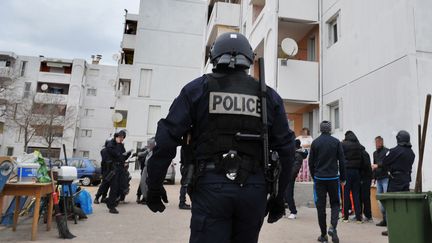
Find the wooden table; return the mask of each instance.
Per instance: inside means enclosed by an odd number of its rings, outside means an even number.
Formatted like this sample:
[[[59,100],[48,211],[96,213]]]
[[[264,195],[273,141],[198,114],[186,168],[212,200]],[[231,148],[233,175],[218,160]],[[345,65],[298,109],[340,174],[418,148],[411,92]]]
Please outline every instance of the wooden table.
[[[53,191],[51,183],[31,183],[27,184],[13,183],[7,183],[4,188],[0,195],[0,208],[1,210],[3,207],[3,202],[4,196],[10,195],[15,197],[15,209],[13,221],[13,231],[16,231],[17,224],[20,211],[19,207],[20,203],[20,196],[30,196],[35,197],[35,207],[33,215],[32,227],[31,240],[33,241],[37,239],[38,222],[39,216],[39,212],[41,197],[48,196],[49,198],[48,212],[47,223],[47,232],[51,229],[53,206],[53,202],[52,193]],[[0,219],[2,213],[0,210]]]

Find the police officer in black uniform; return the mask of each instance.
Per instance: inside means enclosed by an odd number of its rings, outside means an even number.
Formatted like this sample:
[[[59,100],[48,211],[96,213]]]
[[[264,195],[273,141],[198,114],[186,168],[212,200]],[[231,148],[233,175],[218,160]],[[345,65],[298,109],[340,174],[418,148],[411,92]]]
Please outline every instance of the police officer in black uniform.
[[[182,138],[192,126],[192,140],[199,178],[192,194],[192,213],[190,242],[222,243],[229,242],[249,243],[258,241],[258,237],[268,205],[269,217],[268,222],[274,222],[283,217],[285,211],[283,193],[279,193],[277,197],[267,202],[267,191],[263,168],[263,150],[262,141],[252,140],[236,139],[236,133],[262,134],[262,124],[259,106],[260,89],[257,81],[245,72],[254,61],[254,54],[248,40],[240,33],[223,33],[215,42],[211,50],[210,59],[214,67],[213,72],[196,79],[185,86],[174,101],[166,118],[159,121],[156,137],[156,147],[148,165],[148,207],[154,212],[163,212],[165,207],[161,200],[166,200],[166,193],[162,185],[167,169],[176,153],[176,147],[180,145]],[[268,124],[270,148],[279,153],[282,169],[279,182],[279,192],[285,192],[289,177],[295,150],[294,141],[294,133],[289,129],[282,99],[273,89],[268,88],[267,95]]]
[[[411,180],[412,165],[413,165],[415,158],[415,154],[411,148],[412,146],[410,142],[410,135],[407,131],[401,130],[396,137],[397,142],[397,146],[393,148],[388,151],[386,156],[383,161],[383,165],[389,172],[389,182],[387,192],[398,192],[409,191],[409,187]],[[381,233],[386,236],[388,235],[388,230]]]
[[[126,152],[123,142],[126,137],[126,131],[122,130],[114,134],[114,138],[110,142],[107,147],[107,152],[109,157],[113,164],[114,175],[110,182],[110,189],[109,196],[106,202],[110,213],[117,214],[120,212],[116,209],[118,197],[121,195],[121,191],[123,187],[124,179],[126,176],[125,166],[125,162],[132,152]]]
[[[113,168],[112,165],[110,158],[107,151],[108,144],[112,141],[110,140],[106,140],[103,148],[100,153],[101,155],[101,167],[102,181],[95,196],[94,203],[95,204],[99,204],[99,198],[102,197],[102,202],[105,202],[108,192],[110,183],[110,179],[111,179],[109,175]]]

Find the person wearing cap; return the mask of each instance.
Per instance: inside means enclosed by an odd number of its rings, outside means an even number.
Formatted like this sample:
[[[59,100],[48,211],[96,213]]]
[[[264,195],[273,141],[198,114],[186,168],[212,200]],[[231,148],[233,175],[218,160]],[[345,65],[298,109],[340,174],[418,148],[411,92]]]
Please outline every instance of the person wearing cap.
[[[123,142],[126,137],[126,130],[122,130],[114,134],[114,138],[107,144],[107,153],[111,162],[112,160],[114,174],[112,179],[110,181],[110,188],[109,195],[106,201],[106,203],[110,213],[115,214],[119,213],[116,208],[117,204],[117,199],[120,195],[120,191],[122,188],[123,178],[126,177],[126,172],[124,168],[125,166],[125,162],[131,154],[131,152],[126,152]]]
[[[411,180],[412,165],[413,165],[415,159],[415,155],[412,149],[412,146],[410,142],[410,135],[407,131],[401,130],[396,137],[397,142],[397,146],[391,149],[387,152],[386,156],[383,160],[382,166],[384,166],[389,173],[389,182],[387,192],[398,192],[409,191],[409,188]],[[381,233],[384,235],[388,235],[387,230]]]
[[[333,242],[338,243],[339,239],[337,232],[337,225],[339,217],[340,201],[340,183],[345,184],[345,158],[342,143],[337,139],[331,136],[331,123],[328,121],[323,121],[320,126],[321,135],[316,139],[312,143],[309,156],[309,167],[311,175],[314,181],[314,197],[318,215],[318,221],[320,228],[321,234],[318,238],[318,242],[328,242],[327,232],[331,237]],[[326,213],[327,195],[329,195],[331,211],[331,225],[327,231]]]
[[[251,243],[258,242],[258,237],[267,211],[269,216],[266,222],[273,223],[282,218],[285,212],[284,193],[287,187],[295,152],[293,131],[289,128],[283,101],[272,88],[268,87],[266,93],[261,92],[260,83],[248,74],[248,70],[255,60],[253,50],[246,37],[239,33],[230,32],[221,34],[212,46],[210,53],[210,60],[213,65],[213,73],[206,74],[192,81],[182,88],[179,95],[173,102],[166,118],[159,121],[156,136],[156,146],[148,164],[148,180],[147,205],[154,213],[165,211],[166,192],[163,187],[163,183],[167,169],[176,154],[176,148],[181,145],[182,139],[191,129],[194,158],[196,165],[194,187],[192,191],[192,216],[190,226],[190,242],[242,242]],[[269,148],[279,154],[281,171],[277,196],[267,198],[269,192],[265,175],[263,141],[261,137],[264,128],[260,103],[262,95],[266,95],[267,103],[267,114],[269,142]],[[246,138],[240,136],[247,133]]]

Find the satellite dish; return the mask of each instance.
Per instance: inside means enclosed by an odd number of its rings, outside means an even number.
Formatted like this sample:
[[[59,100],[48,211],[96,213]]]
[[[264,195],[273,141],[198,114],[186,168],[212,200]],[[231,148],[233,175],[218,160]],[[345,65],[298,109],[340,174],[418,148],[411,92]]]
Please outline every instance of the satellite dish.
[[[123,119],[123,115],[120,113],[117,112],[113,114],[112,117],[112,121],[116,123],[121,122]]]
[[[121,56],[119,55],[121,54],[115,53],[117,54],[113,54],[112,59],[117,62],[119,61]]]
[[[298,46],[295,40],[290,38],[284,38],[281,43],[281,47],[284,53],[291,57],[295,56],[298,52]]]
[[[46,91],[48,88],[48,84],[42,84],[41,86],[41,90],[44,91]]]

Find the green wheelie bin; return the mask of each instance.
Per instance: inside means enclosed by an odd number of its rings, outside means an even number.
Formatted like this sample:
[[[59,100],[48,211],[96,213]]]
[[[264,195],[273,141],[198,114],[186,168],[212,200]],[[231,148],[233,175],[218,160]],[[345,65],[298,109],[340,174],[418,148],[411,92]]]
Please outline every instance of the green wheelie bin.
[[[425,193],[403,192],[393,192],[389,193],[377,194],[376,198],[383,204],[386,210],[389,238],[389,243],[432,243],[432,192]]]

